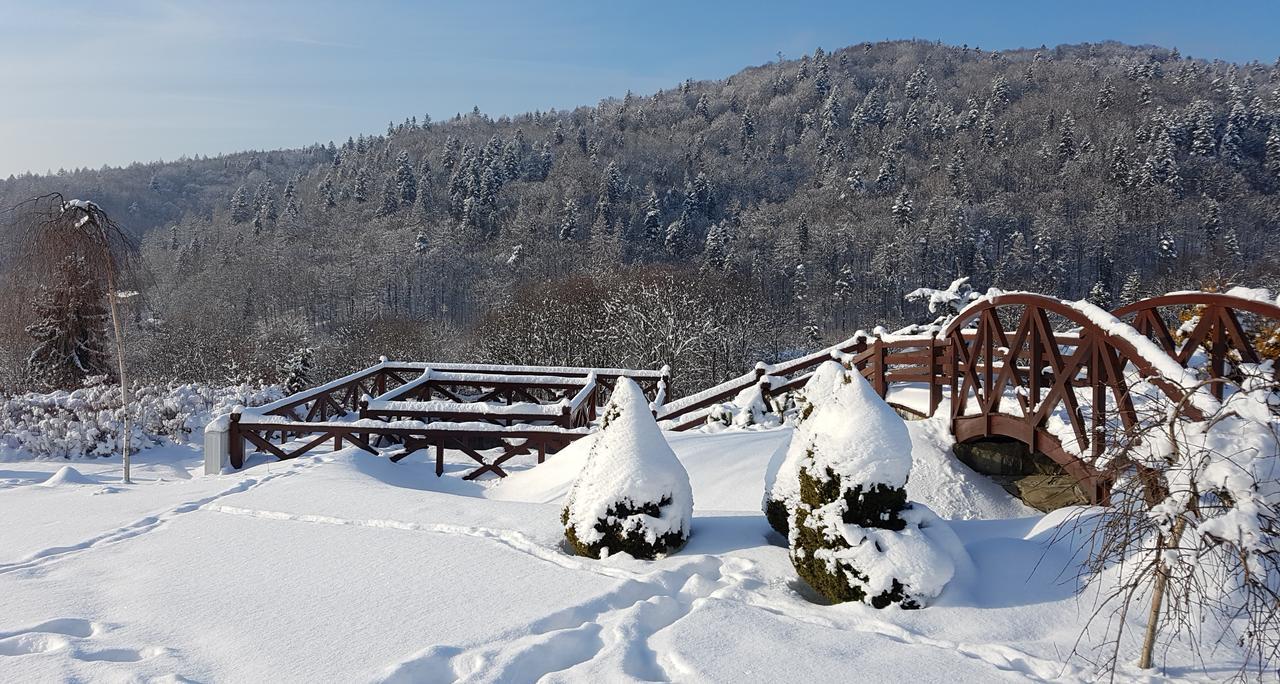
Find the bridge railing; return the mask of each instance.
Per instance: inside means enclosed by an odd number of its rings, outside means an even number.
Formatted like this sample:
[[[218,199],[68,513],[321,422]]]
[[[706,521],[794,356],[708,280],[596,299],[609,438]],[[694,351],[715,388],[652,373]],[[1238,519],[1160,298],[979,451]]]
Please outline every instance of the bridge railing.
[[[758,386],[766,400],[800,389],[810,378],[814,369],[825,361],[835,359],[852,368],[856,367],[871,383],[882,397],[887,397],[892,384],[921,384],[927,392],[927,402],[925,407],[903,406],[899,408],[932,414],[940,404],[948,375],[947,342],[931,335],[907,336],[884,335],[874,337],[861,332],[842,343],[808,355],[777,364],[758,364],[753,371],[698,393],[669,403],[656,413],[656,418],[668,428],[679,431],[691,429],[703,424],[712,407],[732,400],[745,390]]]

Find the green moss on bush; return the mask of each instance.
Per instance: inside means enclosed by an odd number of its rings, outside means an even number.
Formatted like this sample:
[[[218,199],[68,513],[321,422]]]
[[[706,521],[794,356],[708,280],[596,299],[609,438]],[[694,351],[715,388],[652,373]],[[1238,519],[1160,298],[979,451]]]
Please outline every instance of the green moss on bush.
[[[785,537],[789,535],[789,526],[788,519],[790,514],[784,502],[780,500],[770,499],[765,504],[765,512],[767,520],[773,529]]]
[[[625,529],[621,521],[631,516],[641,514],[656,518],[661,516],[661,508],[672,503],[670,497],[665,497],[658,503],[649,502],[638,506],[621,502],[616,503],[607,510],[607,517],[614,520],[597,520],[594,526],[603,536],[596,542],[589,544],[583,542],[578,536],[573,526],[569,525],[569,508],[563,509],[561,519],[564,526],[566,539],[577,555],[599,559],[603,550],[607,549],[610,555],[625,552],[638,559],[649,560],[677,551],[687,542],[687,537],[676,531],[660,536],[651,545],[645,537],[643,528],[637,524]]]
[[[815,556],[820,549],[838,550],[849,546],[843,539],[829,539],[808,524],[811,512],[842,497],[846,500],[847,509],[842,516],[843,523],[868,528],[877,528],[900,531],[907,525],[899,513],[908,506],[905,488],[895,488],[879,484],[865,491],[861,485],[844,490],[840,477],[827,468],[824,478],[814,478],[807,468],[801,468],[799,475],[801,501],[795,513],[795,533],[791,547],[791,556],[798,575],[825,598],[834,603],[853,601],[866,602],[879,609],[895,603],[909,609],[921,607],[907,595],[904,587],[895,579],[890,590],[868,598],[864,587],[869,578],[857,570],[840,563],[831,565]]]

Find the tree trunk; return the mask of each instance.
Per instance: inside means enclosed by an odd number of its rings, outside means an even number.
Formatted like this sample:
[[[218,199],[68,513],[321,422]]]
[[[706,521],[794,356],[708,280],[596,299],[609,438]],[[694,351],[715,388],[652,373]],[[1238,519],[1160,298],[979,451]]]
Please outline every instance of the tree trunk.
[[[1162,560],[1157,559],[1157,575],[1153,590],[1151,605],[1143,645],[1138,664],[1139,669],[1152,669],[1153,652],[1158,631],[1159,621],[1164,596],[1169,577],[1169,569]],[[1172,533],[1172,540],[1169,546],[1161,545],[1159,550],[1163,552],[1167,548],[1175,548],[1179,545],[1186,523],[1185,517],[1180,517],[1175,523]]]
[[[118,309],[118,296],[115,280],[114,266],[108,257],[107,273],[108,287],[107,294],[112,320],[116,345],[116,352],[122,403],[123,423],[122,446],[123,472],[123,484],[132,484],[130,474],[130,437],[131,433],[130,412],[130,394],[125,362],[123,330]]]

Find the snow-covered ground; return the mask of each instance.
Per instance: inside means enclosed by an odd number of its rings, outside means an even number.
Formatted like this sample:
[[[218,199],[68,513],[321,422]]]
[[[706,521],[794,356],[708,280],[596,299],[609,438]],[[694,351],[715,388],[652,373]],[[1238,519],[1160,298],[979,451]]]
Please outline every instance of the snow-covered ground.
[[[588,451],[588,439],[504,480],[462,481],[462,459],[440,479],[422,454],[397,464],[353,449],[285,462],[262,461],[234,474],[202,477],[199,451],[189,447],[162,447],[137,455],[134,485],[120,485],[117,461],[94,461],[26,461],[0,464],[0,681],[539,681],[970,681],[1092,679],[1087,660],[1069,657],[1092,606],[1077,595],[1071,538],[1049,545],[1073,511],[1040,516],[952,459],[944,423],[932,420],[910,423],[915,459],[908,494],[950,520],[971,557],[934,606],[919,611],[819,605],[793,571],[784,544],[759,512],[765,467],[790,428],[665,435],[691,477],[695,510],[691,542],[677,554],[651,563],[616,557],[597,562],[565,553],[560,505]],[[1175,648],[1166,654],[1165,676],[1213,681],[1236,671],[1237,657],[1221,646],[1202,664]]]

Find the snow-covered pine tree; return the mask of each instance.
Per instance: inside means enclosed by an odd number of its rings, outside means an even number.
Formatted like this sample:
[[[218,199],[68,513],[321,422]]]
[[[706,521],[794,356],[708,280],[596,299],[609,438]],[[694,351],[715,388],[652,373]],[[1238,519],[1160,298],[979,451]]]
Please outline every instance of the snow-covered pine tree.
[[[331,173],[327,173],[317,188],[318,193],[322,204],[326,209],[330,209],[336,206],[337,202],[333,179]]]
[[[396,174],[394,172],[387,175],[384,181],[381,203],[375,215],[382,216],[388,216],[396,212],[399,206]]]
[[[1146,291],[1144,282],[1137,270],[1132,270],[1126,277],[1122,285],[1120,299],[1120,305],[1126,305],[1142,300],[1146,295]]]
[[[370,175],[367,167],[362,167],[357,170],[352,191],[352,197],[355,202],[360,203],[368,201],[369,197],[369,189]]]
[[[1265,167],[1273,177],[1280,180],[1280,120],[1275,126],[1274,124],[1265,144]]]
[[[558,235],[561,241],[572,241],[577,239],[578,235],[578,204],[576,199],[567,197],[560,211]]]
[[[314,348],[303,346],[294,351],[285,361],[279,372],[279,376],[287,394],[296,394],[311,386],[312,382],[311,374],[314,363]]]
[[[1075,119],[1069,109],[1063,115],[1060,128],[1060,137],[1056,152],[1058,168],[1063,170],[1067,163],[1076,157],[1077,153],[1075,126]]]
[[[960,545],[945,523],[922,504],[908,502],[905,488],[911,469],[911,439],[903,420],[880,398],[860,374],[842,370],[822,375],[833,386],[815,389],[818,400],[788,447],[797,453],[799,499],[788,520],[790,556],[799,576],[831,602],[860,601],[881,609],[895,603],[904,608],[921,608],[937,597],[956,572],[956,560],[950,553]]]
[[[25,329],[37,344],[28,357],[27,370],[32,381],[42,387],[66,389],[80,385],[86,378],[100,375],[113,376],[108,347],[108,312],[105,305],[103,286],[92,278],[83,257],[68,256],[59,264],[56,283],[41,287],[32,307],[37,320]]]
[[[407,151],[402,151],[397,158],[397,166],[395,174],[396,193],[400,206],[410,207],[417,201],[418,183],[411,164]]]
[[[645,240],[655,247],[664,241],[664,237],[662,226],[662,211],[656,191],[652,189],[645,203],[643,222]]]
[[[1212,109],[1208,102],[1204,100],[1196,100],[1188,108],[1187,116],[1192,127],[1191,136],[1190,150],[1193,155],[1204,156],[1212,156],[1217,146],[1215,135],[1215,125]]]
[[[230,217],[233,224],[241,224],[253,217],[254,211],[245,187],[242,185],[237,188],[232,197],[230,204]]]
[[[1086,297],[1087,301],[1104,310],[1108,311],[1113,308],[1113,300],[1110,291],[1106,285],[1101,279],[1094,283]]]
[[[693,498],[687,472],[667,443],[650,412],[647,400],[637,384],[628,378],[620,378],[602,416],[600,429],[593,439],[586,461],[568,496],[561,518],[569,544],[579,556],[599,558],[624,552],[636,558],[650,560],[676,551],[686,543],[691,531]]]
[[[1103,82],[1096,100],[1095,109],[1098,113],[1105,113],[1113,106],[1115,97],[1115,89],[1110,77],[1106,77]]]
[[[901,229],[905,229],[910,227],[913,221],[913,203],[908,193],[905,189],[900,192],[891,208],[891,213],[895,224]]]

